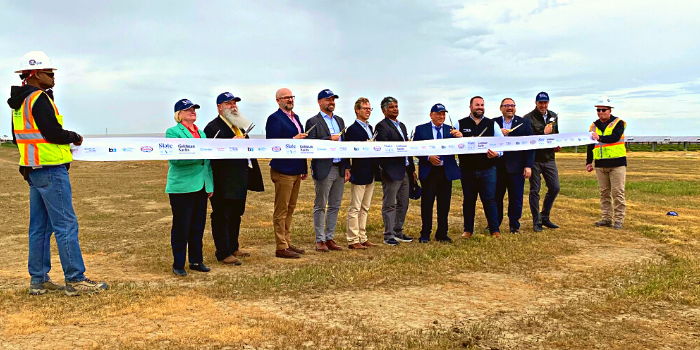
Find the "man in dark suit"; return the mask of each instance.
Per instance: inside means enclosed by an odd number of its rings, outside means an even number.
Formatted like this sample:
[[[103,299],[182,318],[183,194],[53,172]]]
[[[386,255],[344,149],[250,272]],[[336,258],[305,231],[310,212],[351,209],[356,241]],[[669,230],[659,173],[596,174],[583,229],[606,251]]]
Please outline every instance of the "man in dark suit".
[[[364,249],[375,245],[368,240],[366,232],[366,223],[369,209],[374,188],[374,182],[379,179],[379,171],[377,159],[373,158],[352,158],[349,163],[351,178],[350,201],[348,209],[347,237],[349,249]],[[346,141],[367,141],[372,139],[374,134],[372,126],[368,122],[372,109],[369,100],[361,96],[355,103],[354,110],[357,118],[356,121],[349,126],[343,138]]]
[[[270,163],[271,179],[275,186],[275,199],[273,219],[273,223],[276,239],[276,257],[285,258],[299,258],[305,251],[292,245],[290,235],[291,231],[292,217],[297,201],[301,181],[307,179],[307,159],[272,159]],[[266,139],[305,139],[306,135],[298,117],[293,111],[295,97],[289,89],[283,88],[276,91],[276,100],[279,106],[278,110],[268,117],[266,125]]]
[[[535,154],[535,150],[528,150],[526,151],[510,151],[504,152],[504,155],[497,160],[497,176],[496,199],[498,214],[498,221],[499,227],[503,220],[503,203],[505,194],[507,189],[509,199],[508,212],[510,232],[514,234],[519,233],[520,224],[519,221],[522,215],[523,193],[525,180],[531,177]],[[495,119],[504,136],[528,136],[533,135],[531,120],[514,115],[516,111],[514,99],[506,98],[502,100],[500,107],[503,117]]]
[[[212,207],[211,219],[212,233],[216,249],[215,253],[217,260],[223,263],[241,265],[240,257],[249,257],[250,254],[239,249],[239,236],[241,221],[241,217],[244,213],[248,190],[263,192],[264,188],[260,169],[256,159],[214,159],[210,161],[216,190],[210,199]],[[229,92],[224,92],[217,97],[217,107],[219,115],[215,118],[205,127],[204,131],[208,138],[229,139],[244,139],[249,137],[242,132],[252,124],[238,111],[237,103],[242,100]]]
[[[395,246],[402,242],[412,242],[414,239],[402,233],[409,202],[409,188],[412,181],[416,181],[417,177],[412,156],[404,156],[400,157],[382,157],[378,159],[381,170],[381,174],[383,194],[382,215],[384,226],[384,244]],[[394,97],[385,97],[381,102],[381,108],[385,118],[376,125],[376,141],[410,141],[404,124],[397,120],[399,114],[398,103]]]
[[[314,228],[315,232],[316,251],[327,252],[331,250],[343,250],[334,240],[334,234],[337,222],[337,218],[342,199],[344,188],[344,183],[350,179],[350,172],[347,166],[347,160],[340,158],[331,159],[312,159],[311,166],[315,189],[315,197],[313,213]],[[342,118],[334,114],[335,106],[335,100],[339,97],[329,89],[324,89],[318,95],[318,103],[321,111],[306,122],[306,130],[310,130],[307,139],[312,139],[340,141],[342,137],[341,133],[345,128],[345,124]]]
[[[455,155],[447,155],[439,156],[434,155],[430,156],[418,156],[419,162],[419,177],[422,186],[421,205],[421,216],[422,224],[421,235],[419,239],[419,243],[429,243],[432,230],[433,205],[437,197],[437,230],[435,236],[436,241],[452,242],[448,235],[448,217],[450,208],[452,188],[452,181],[460,179],[460,170],[456,162]],[[444,105],[437,103],[431,109],[430,114],[431,122],[417,126],[415,130],[415,135],[413,141],[429,140],[458,137],[462,137],[461,132],[451,126],[444,124],[447,111]]]

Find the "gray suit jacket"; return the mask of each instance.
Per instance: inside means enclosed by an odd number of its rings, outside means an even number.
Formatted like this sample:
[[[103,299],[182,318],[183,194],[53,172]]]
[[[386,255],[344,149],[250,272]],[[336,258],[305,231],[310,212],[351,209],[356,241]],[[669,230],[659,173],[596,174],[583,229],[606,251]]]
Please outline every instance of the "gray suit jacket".
[[[318,114],[308,119],[305,125],[305,130],[309,130],[313,125],[317,125],[308,135],[307,139],[311,139],[330,140],[331,132],[322,116],[320,112]],[[316,180],[322,180],[326,178],[332,169],[333,159],[312,159],[311,164],[312,174],[312,178]],[[348,169],[348,159],[342,159],[340,163],[338,163],[340,174],[344,176],[345,169]],[[345,124],[342,118],[336,115],[332,116],[337,122],[340,129],[335,131],[338,133],[345,128]],[[343,138],[341,134],[341,142]]]

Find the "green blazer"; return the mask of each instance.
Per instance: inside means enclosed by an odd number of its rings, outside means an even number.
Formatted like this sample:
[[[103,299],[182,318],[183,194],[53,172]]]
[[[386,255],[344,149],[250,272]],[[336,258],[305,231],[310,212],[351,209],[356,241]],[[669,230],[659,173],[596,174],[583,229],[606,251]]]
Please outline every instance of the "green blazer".
[[[188,159],[186,160],[169,160],[169,167],[165,192],[168,193],[188,193],[200,191],[204,186],[206,192],[210,193],[214,191],[213,173],[208,159],[200,160]],[[166,130],[166,138],[194,138],[188,129],[180,123]],[[200,138],[206,138],[206,134],[201,130],[199,130]]]

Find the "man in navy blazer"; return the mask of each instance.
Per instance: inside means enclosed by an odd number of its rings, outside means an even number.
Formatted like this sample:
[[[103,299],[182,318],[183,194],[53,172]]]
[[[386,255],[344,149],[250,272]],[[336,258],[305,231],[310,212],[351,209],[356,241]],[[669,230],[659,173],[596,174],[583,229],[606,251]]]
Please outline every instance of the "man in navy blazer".
[[[344,189],[344,183],[350,179],[350,172],[347,166],[347,160],[340,158],[329,158],[327,159],[312,159],[311,164],[315,190],[315,197],[313,213],[313,220],[315,233],[316,251],[327,252],[331,250],[343,250],[334,240],[334,234],[337,222],[337,218],[341,203]],[[341,133],[345,128],[345,124],[342,118],[334,114],[335,106],[335,100],[339,97],[329,89],[324,89],[318,95],[319,113],[306,121],[306,130],[310,130],[307,139],[312,139],[340,141],[342,137]]]
[[[403,156],[399,157],[380,157],[379,162],[381,174],[383,194],[382,215],[384,226],[384,244],[395,246],[402,242],[412,242],[413,238],[403,234],[403,227],[409,203],[409,190],[411,181],[417,180],[412,156]],[[399,114],[398,103],[394,97],[385,97],[381,102],[381,108],[385,118],[376,125],[376,141],[410,141],[404,124],[397,120]]]
[[[523,151],[507,151],[497,161],[497,181],[496,196],[499,228],[503,220],[503,203],[505,194],[507,189],[509,199],[508,212],[510,232],[514,234],[519,233],[520,224],[519,220],[522,215],[523,196],[525,179],[530,178],[535,157],[535,149]],[[503,116],[495,120],[498,124],[504,136],[528,136],[533,135],[531,120],[514,115],[516,111],[514,99],[506,98],[502,100],[500,107]]]
[[[290,236],[292,220],[292,215],[295,209],[301,181],[307,179],[307,159],[272,159],[270,163],[271,179],[275,186],[275,199],[273,219],[273,225],[276,237],[276,257],[285,258],[299,258],[305,251],[292,245]],[[295,97],[289,89],[283,88],[276,91],[276,100],[279,106],[278,110],[268,117],[266,125],[266,139],[300,139],[307,138],[298,116],[292,111]]]
[[[456,162],[455,155],[445,155],[439,156],[434,155],[430,156],[418,156],[419,162],[419,177],[422,186],[421,205],[421,214],[422,226],[419,239],[419,243],[429,243],[432,230],[433,205],[437,197],[437,230],[435,236],[436,241],[452,242],[448,235],[448,217],[451,203],[452,181],[460,179],[460,170]],[[431,109],[430,114],[431,122],[417,126],[415,132],[414,141],[453,138],[454,136],[462,137],[461,132],[444,123],[447,110],[443,104],[437,103]]]
[[[347,217],[347,229],[346,233],[349,249],[364,249],[375,245],[368,240],[366,229],[366,223],[373,193],[375,180],[380,180],[377,158],[351,158],[350,163],[350,200]],[[368,122],[372,109],[368,98],[361,97],[355,102],[354,109],[357,118],[355,122],[350,125],[343,136],[343,141],[367,141],[372,139],[374,134],[373,128]],[[372,147],[369,144],[366,148]]]

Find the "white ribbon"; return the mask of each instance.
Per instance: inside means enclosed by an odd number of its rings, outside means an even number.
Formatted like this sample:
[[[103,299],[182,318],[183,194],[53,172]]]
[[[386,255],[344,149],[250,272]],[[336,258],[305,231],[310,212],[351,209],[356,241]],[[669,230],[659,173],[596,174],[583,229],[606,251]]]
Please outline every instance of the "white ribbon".
[[[587,145],[595,142],[589,133],[568,133],[562,134],[510,137],[468,137],[406,142],[355,142],[302,139],[206,139],[184,138],[85,138],[81,146],[73,146],[71,150],[74,160],[93,161],[117,161],[201,159],[292,158],[361,158],[443,155],[477,153],[486,153],[488,149],[496,151],[519,151],[523,150]]]

